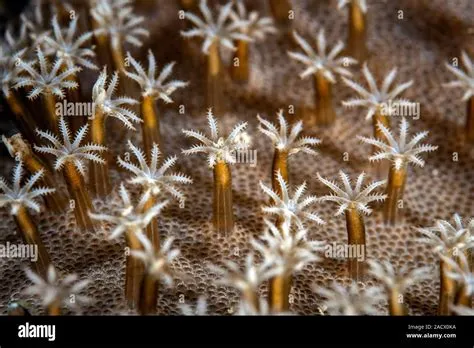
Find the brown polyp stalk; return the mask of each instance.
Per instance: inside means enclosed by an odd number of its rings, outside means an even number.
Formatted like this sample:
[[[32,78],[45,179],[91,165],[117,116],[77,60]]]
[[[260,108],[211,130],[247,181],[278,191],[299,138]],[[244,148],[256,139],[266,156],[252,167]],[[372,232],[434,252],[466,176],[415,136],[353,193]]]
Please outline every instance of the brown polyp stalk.
[[[94,50],[95,50],[97,58],[101,66],[111,66],[110,46],[109,43],[111,40],[110,35],[106,34],[101,35],[93,35],[95,46]],[[93,32],[100,29],[100,24],[96,21],[92,15],[85,15],[89,22],[89,26]],[[90,12],[91,8],[92,2],[87,2],[88,6],[86,8],[86,12]]]
[[[52,188],[57,186],[57,181],[54,175],[45,164],[31,149],[30,145],[22,138],[20,134],[17,134],[9,138],[9,142],[13,149],[14,154],[20,156],[29,172],[33,174],[43,169],[43,175],[39,180],[42,185]],[[56,191],[43,197],[48,208],[55,212],[60,212],[64,211],[67,205],[67,201],[64,197],[63,192],[57,189]]]
[[[374,137],[377,139],[385,142],[386,138],[381,130],[378,125],[378,123],[381,123],[385,128],[390,129],[390,121],[388,117],[388,116],[383,113],[381,108],[379,108],[374,115],[372,119],[373,123],[373,125]]]
[[[97,58],[101,66],[111,66],[111,61],[109,45],[109,35],[94,35],[95,50]],[[95,19],[91,16],[87,16],[87,18],[90,18],[90,25],[93,30],[97,30],[99,26]]]
[[[109,179],[109,174],[107,161],[104,163],[98,163],[91,160],[89,167],[89,184],[92,193],[100,197],[105,197],[110,193],[111,187]],[[100,145],[105,145],[105,116],[103,112],[100,108],[96,108],[95,113],[91,121],[91,142]]]
[[[24,307],[17,303],[16,303],[9,305],[7,315],[10,316],[30,316],[31,314]]]
[[[356,2],[352,1],[349,5],[348,9],[349,13],[349,23],[348,46],[348,53],[354,58],[360,62],[366,61],[368,54],[366,43],[366,30],[367,32],[366,23],[366,15],[359,6]]]
[[[473,96],[468,100],[467,105],[466,126],[466,137],[468,142],[474,142],[474,96]]]
[[[243,83],[248,81],[249,77],[249,42],[242,40],[237,40],[237,49],[233,57],[230,71],[232,79],[237,82]]]
[[[121,78],[123,73],[125,70],[125,65],[123,52],[122,48],[120,44],[116,44],[113,39],[111,39],[109,45],[109,49],[110,55],[112,59],[113,65],[115,70],[119,71],[120,75]]]
[[[64,5],[65,4],[61,1],[56,0],[52,0],[51,8],[54,9],[55,7],[58,18],[58,22],[60,23],[64,23],[68,18],[69,20],[69,13]],[[52,14],[48,15],[50,16],[54,15]]]
[[[15,116],[16,123],[28,141],[32,142],[35,141],[35,136],[34,131],[36,127],[36,124],[31,115],[24,106],[23,104],[13,91],[8,94],[6,100],[11,110]]]
[[[473,251],[474,250],[470,249],[465,251],[466,258],[468,261],[469,270],[472,272],[474,272],[473,252]]]
[[[93,20],[89,14],[90,12],[90,2],[83,2],[85,3],[77,4],[77,11],[75,12],[79,12],[78,31],[81,32],[85,32],[92,31],[93,29],[91,23],[92,19]]]
[[[403,299],[403,294],[402,294],[395,288],[389,290],[389,312],[391,316],[404,316],[408,314],[407,309],[403,302],[404,301],[400,301],[400,297],[401,295]]]
[[[119,95],[126,95],[132,97],[136,95],[136,91],[133,84],[126,83],[127,79],[126,80],[125,67],[125,57],[123,53],[123,49],[120,43],[116,42],[111,38],[109,45],[110,56],[112,60],[112,64],[115,70],[119,72],[119,78],[118,91]]]
[[[180,2],[181,6],[184,10],[189,11],[196,7],[196,0],[180,0]]]
[[[390,121],[388,116],[383,114],[382,109],[378,108],[372,119],[373,125],[374,138],[386,143],[388,143],[386,137],[380,129],[378,125],[380,123],[388,129],[390,129]],[[389,162],[385,161],[381,161],[376,163],[374,167],[376,176],[379,178],[386,178],[389,168]],[[378,148],[373,147],[373,153],[377,152]]]
[[[40,238],[36,225],[33,221],[31,216],[25,207],[21,206],[18,210],[17,214],[14,215],[15,221],[19,229],[26,244],[32,245],[37,247],[37,262],[32,262],[36,270],[36,272],[42,276],[46,275],[48,267],[51,263],[49,255]]]
[[[272,311],[276,313],[280,312],[284,312],[289,310],[289,299],[292,279],[291,275],[282,274],[274,277],[269,280],[269,304]]]
[[[160,238],[158,222],[157,218],[156,217],[151,220],[149,224],[146,228],[146,234],[154,249],[157,253],[160,249]],[[143,207],[143,213],[145,213],[156,204],[156,199],[154,196],[150,196],[150,197]]]
[[[48,315],[53,316],[57,316],[61,315],[61,312],[60,305],[59,301],[56,301],[54,302],[48,306],[47,311],[48,309]]]
[[[472,294],[469,294],[468,289],[465,283],[461,283],[463,284],[458,285],[456,291],[457,289],[454,299],[454,304],[457,306],[464,306],[470,308],[472,307]],[[472,272],[471,251],[472,250],[466,250],[463,252],[465,257],[468,262],[468,266],[467,264],[468,269]],[[458,256],[456,259],[459,265],[460,261],[459,257]]]
[[[12,92],[10,92],[6,98],[8,104],[11,110],[18,119],[23,117],[26,113],[24,108],[21,102],[17,96]]]
[[[86,186],[82,176],[71,162],[66,162],[64,169],[64,174],[69,194],[75,205],[73,209],[78,227],[83,230],[91,230],[94,228],[94,224],[89,216],[89,212],[93,212],[93,208],[91,200],[86,188]]]
[[[459,289],[455,297],[455,301],[454,301],[456,306],[465,306],[470,308],[471,307],[472,299],[472,295],[471,295],[467,292],[467,288],[465,284],[463,284]]]
[[[287,25],[289,21],[289,11],[292,9],[288,0],[269,0],[271,12],[275,20],[280,26],[283,25]]]
[[[56,112],[56,100],[53,94],[49,93],[45,93],[44,95],[43,93],[43,99],[44,111],[46,114],[46,118],[48,123],[48,127],[50,131],[51,131],[55,134],[59,134],[58,127],[58,118]]]
[[[276,148],[274,154],[273,162],[272,167],[272,187],[273,191],[277,193],[281,198],[281,188],[280,184],[277,179],[277,174],[279,171],[284,181],[289,184],[288,163],[288,150],[281,150]]]
[[[438,315],[450,315],[451,311],[450,307],[454,302],[456,294],[457,286],[456,281],[447,276],[447,272],[452,272],[452,267],[442,259],[440,261],[440,287],[439,300]]]
[[[108,46],[114,69],[119,72],[119,78],[120,82],[118,87],[120,95],[134,96],[135,89],[132,88],[133,84],[125,83],[126,77],[125,70],[126,72],[125,63],[125,57],[123,53],[123,49],[121,45],[116,39],[110,38],[110,42]]]
[[[157,300],[158,287],[158,283],[149,273],[145,273],[141,283],[140,289],[139,304],[139,311],[141,315],[153,314],[156,312]]]
[[[207,57],[208,62],[207,71],[207,107],[212,107],[214,114],[222,114],[223,110],[223,87],[222,89],[223,70],[222,72],[223,66],[222,61],[219,49],[219,45],[218,41],[214,41],[211,45],[209,49],[209,53]]]
[[[364,249],[364,258],[365,256],[366,241],[365,238],[365,226],[362,214],[353,206],[350,206],[345,213],[349,247],[353,250],[351,246],[354,246],[356,251],[358,251],[360,247]],[[348,260],[348,270],[349,274],[352,279],[357,281],[362,280],[364,276],[365,260],[359,261],[358,259],[358,255],[352,255]]]
[[[127,83],[126,69],[125,62],[125,57],[123,53],[123,48],[118,39],[110,38],[110,42],[108,46],[113,66],[115,71],[118,71],[119,75],[119,80],[117,93],[122,96],[124,95],[130,97],[135,98],[138,94],[135,84]],[[125,139],[127,133],[125,128],[118,128],[118,139]],[[132,105],[130,110],[137,114],[140,111],[138,107]]]
[[[182,54],[183,56],[192,57],[195,52],[193,52],[193,40],[181,40],[181,46]],[[189,12],[195,12],[197,11],[196,6],[197,8],[197,0],[181,0],[180,2],[182,11]],[[193,26],[191,21],[186,20],[182,20],[182,26],[183,30],[188,30],[192,29]]]
[[[82,97],[80,89],[80,83],[77,74],[72,74],[67,79],[74,82],[78,84],[77,88],[67,90],[67,99],[69,102],[78,103],[82,101]],[[73,134],[79,130],[83,126],[85,122],[84,122],[86,115],[71,115],[69,123],[71,127],[71,131]]]
[[[394,225],[400,221],[402,216],[401,211],[398,206],[402,202],[403,194],[407,176],[407,165],[405,162],[400,169],[396,169],[394,165],[390,165],[387,188],[386,190],[387,198],[385,202],[384,209],[384,220],[386,224]]]
[[[248,290],[243,291],[242,296],[243,300],[247,303],[251,305],[256,312],[259,312],[260,310],[260,305],[258,296],[257,292],[252,289],[246,289]]]
[[[156,143],[163,152],[162,141],[160,131],[160,126],[159,119],[157,111],[155,99],[149,95],[142,95],[141,107],[142,123],[142,132],[144,147],[144,151],[149,160],[151,159],[149,158],[154,143]]]
[[[218,161],[214,167],[214,187],[213,208],[214,226],[217,232],[227,234],[232,232],[234,225],[234,220],[232,206],[232,188],[231,171],[229,165],[222,161]]]
[[[158,282],[150,274],[145,272],[143,275],[139,275],[141,280],[139,285],[138,308],[140,314],[145,315],[155,313],[157,300],[158,288]],[[160,233],[158,229],[158,220],[154,217],[146,228],[146,234],[148,239],[151,243],[155,252],[159,252],[160,248]],[[150,197],[143,207],[143,211],[144,213],[156,204],[156,198],[153,196]]]
[[[314,74],[315,109],[315,119],[308,120],[307,125],[312,126],[316,125],[325,126],[331,125],[335,120],[336,116],[332,100],[332,87],[330,82],[319,72]]]
[[[282,197],[282,189],[277,177],[279,171],[284,181],[289,185],[288,162],[288,150],[281,150],[276,148],[274,154],[273,162],[272,167],[272,188],[275,193],[277,193],[280,198]],[[281,216],[278,216],[276,220],[276,224],[279,228],[283,224],[284,220]]]
[[[129,253],[127,253],[126,258],[125,285],[125,296],[129,307],[134,308],[138,307],[140,295],[140,287],[144,272],[144,266],[141,260],[134,257]],[[141,244],[134,231],[126,231],[126,237],[127,245],[130,251],[135,250],[141,250],[142,248]]]

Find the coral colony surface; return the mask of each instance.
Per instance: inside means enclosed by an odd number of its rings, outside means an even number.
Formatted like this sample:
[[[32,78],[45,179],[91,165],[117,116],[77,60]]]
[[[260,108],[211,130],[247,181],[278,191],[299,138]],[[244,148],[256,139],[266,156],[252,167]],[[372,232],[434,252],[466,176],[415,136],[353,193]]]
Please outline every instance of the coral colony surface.
[[[75,0],[66,1],[30,1],[19,16],[11,16],[3,29],[0,46],[2,160],[0,190],[0,315],[15,314],[19,308],[34,315],[114,314],[169,315],[472,315],[474,226],[474,4],[472,0],[260,0],[256,1],[170,0]]]

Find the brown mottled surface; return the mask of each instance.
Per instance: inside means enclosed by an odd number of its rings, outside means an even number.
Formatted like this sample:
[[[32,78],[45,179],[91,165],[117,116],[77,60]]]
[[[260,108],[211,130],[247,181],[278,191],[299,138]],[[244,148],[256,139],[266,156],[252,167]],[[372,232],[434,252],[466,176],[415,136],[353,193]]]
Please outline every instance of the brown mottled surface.
[[[249,121],[249,132],[253,137],[253,148],[258,151],[258,165],[254,168],[246,164],[239,164],[232,167],[236,228],[231,236],[219,236],[211,230],[212,175],[204,156],[182,157],[179,152],[191,144],[180,132],[182,128],[206,129],[202,57],[196,44],[184,45],[178,35],[182,24],[177,15],[178,8],[169,1],[159,1],[155,12],[153,4],[142,10],[153,19],[147,26],[153,34],[145,48],[151,45],[160,66],[169,61],[176,60],[175,77],[191,81],[189,87],[174,94],[175,104],[165,108],[161,105],[165,154],[179,154],[178,169],[194,178],[194,185],[183,188],[187,198],[186,208],[180,209],[176,203],[168,207],[159,221],[162,236],[174,235],[182,253],[175,265],[178,270],[190,276],[191,280],[180,282],[173,290],[161,289],[158,304],[160,314],[177,314],[180,297],[192,304],[201,293],[208,297],[209,313],[226,314],[237,304],[238,296],[236,291],[213,284],[206,267],[207,262],[218,263],[226,258],[242,262],[250,247],[248,239],[259,236],[263,228],[260,207],[266,200],[258,185],[259,180],[269,183],[273,151],[267,138],[257,133],[257,113],[272,119],[279,107],[311,105],[313,96],[311,79],[301,81],[298,76],[301,66],[289,60],[285,52],[292,46],[284,37],[269,37],[265,43],[251,46],[252,77],[249,86],[234,85],[228,81],[225,87],[229,100],[228,115],[219,115],[229,128],[239,120]],[[421,119],[411,121],[412,131],[430,130],[429,143],[439,145],[439,151],[425,155],[427,166],[410,171],[405,194],[405,221],[395,227],[384,226],[379,209],[366,219],[368,258],[391,260],[396,266],[407,265],[411,268],[429,265],[434,267],[431,279],[409,288],[406,299],[412,315],[431,315],[436,313],[439,281],[436,259],[427,247],[417,242],[418,235],[413,227],[431,225],[436,218],[450,219],[455,212],[466,218],[474,215],[474,154],[471,147],[463,144],[462,131],[465,115],[465,107],[459,90],[444,90],[441,85],[452,77],[443,64],[464,49],[473,54],[474,3],[470,0],[410,0],[390,1],[368,0],[370,17],[368,46],[372,53],[369,64],[378,74],[378,79],[394,66],[399,66],[398,81],[416,80],[405,96],[421,104]],[[82,233],[76,231],[73,214],[56,215],[45,212],[38,216],[40,232],[56,266],[62,272],[77,272],[80,277],[93,279],[87,293],[97,301],[85,310],[85,314],[114,314],[126,312],[123,293],[125,240],[107,241],[107,227],[96,232]],[[312,158],[300,153],[290,161],[291,182],[295,185],[307,180],[310,192],[320,196],[328,191],[316,181],[316,173],[333,178],[341,168],[352,175],[371,170],[366,158],[372,149],[359,143],[355,135],[371,135],[372,129],[362,109],[344,110],[340,103],[354,93],[339,81],[334,87],[338,116],[335,126],[328,129],[305,129],[305,133],[319,137],[323,140],[319,156]],[[332,46],[337,39],[345,40],[347,27],[346,12],[337,11],[336,1],[320,0],[293,0],[296,17],[294,27],[301,33],[313,36],[320,27],[325,27],[328,43]],[[345,275],[345,263],[326,258],[321,263],[308,266],[294,278],[292,311],[302,314],[317,314],[319,299],[310,291],[313,283],[323,286],[336,279],[349,283]],[[22,271],[27,264],[14,259],[0,259],[0,313],[6,313],[6,306],[11,300],[26,299],[20,292],[29,284]],[[344,243],[347,237],[344,217],[333,217],[334,205],[325,202],[315,209],[328,223],[323,227],[310,225],[310,238]],[[17,241],[14,222],[5,210],[0,210],[0,242]],[[119,200],[113,193],[106,202],[96,201],[98,211],[109,211]],[[115,155],[125,152],[125,140],[115,137],[111,147]],[[112,172],[115,187],[128,176],[123,172]],[[43,313],[37,300],[27,300],[35,313]],[[130,135],[135,144],[141,144],[140,133]],[[12,165],[2,160],[3,173],[7,173]],[[185,115],[177,113],[178,105],[185,105]],[[342,161],[343,152],[348,152],[350,161]],[[459,162],[452,161],[454,151],[459,154]],[[359,68],[354,68],[356,80],[360,78]],[[403,11],[403,19],[398,19],[399,10]],[[262,286],[262,295],[266,295],[266,286]]]

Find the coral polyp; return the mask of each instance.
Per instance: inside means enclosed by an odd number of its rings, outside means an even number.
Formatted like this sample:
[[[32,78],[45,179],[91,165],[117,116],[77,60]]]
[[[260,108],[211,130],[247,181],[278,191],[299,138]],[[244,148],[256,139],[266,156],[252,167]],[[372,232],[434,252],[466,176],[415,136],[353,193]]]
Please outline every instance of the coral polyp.
[[[79,294],[89,285],[90,280],[79,280],[77,274],[70,274],[59,279],[58,272],[53,265],[49,265],[47,272],[44,278],[35,273],[29,269],[25,271],[27,276],[33,284],[23,292],[28,295],[35,295],[40,297],[43,306],[47,308],[49,315],[60,315],[62,306],[70,307],[72,310],[79,311],[81,305],[86,305],[91,303],[92,299],[84,295]]]
[[[312,205],[319,201],[315,195],[303,197],[306,190],[307,184],[303,183],[297,187],[292,195],[290,195],[288,185],[284,180],[280,172],[276,172],[276,176],[279,187],[278,191],[271,189],[261,182],[260,185],[262,191],[270,197],[272,201],[271,205],[265,206],[262,207],[262,211],[266,214],[277,216],[279,222],[288,226],[293,225],[297,226],[300,230],[304,228],[303,221],[312,221],[322,225],[326,223],[314,212],[309,210]]]
[[[214,225],[216,230],[222,233],[228,233],[232,232],[234,225],[234,216],[232,204],[232,179],[230,165],[236,162],[236,152],[247,147],[247,143],[241,141],[239,137],[247,126],[246,121],[236,125],[227,137],[220,136],[218,128],[217,121],[214,117],[212,109],[208,109],[207,119],[210,130],[209,138],[198,131],[190,130],[182,130],[187,137],[196,138],[202,145],[194,145],[187,150],[183,150],[183,154],[188,155],[199,153],[203,153],[208,154],[208,161],[209,167],[213,169],[214,179],[214,190],[213,207]]]
[[[94,104],[94,108],[92,118],[90,122],[91,136],[91,140],[98,145],[105,145],[106,141],[106,118],[113,117],[119,120],[127,129],[135,130],[133,123],[139,123],[143,121],[128,107],[139,103],[137,100],[126,96],[118,97],[114,97],[114,92],[116,91],[119,80],[119,73],[115,72],[107,85],[108,78],[105,66],[102,72],[95,83],[92,90],[92,99]],[[109,178],[107,160],[103,163],[98,163],[92,160],[89,170],[89,180],[92,192],[102,197],[108,195],[111,189]]]
[[[387,160],[391,163],[386,191],[387,197],[385,204],[384,216],[387,223],[394,224],[400,221],[400,204],[403,204],[403,195],[407,178],[409,164],[422,167],[425,165],[425,161],[419,155],[425,152],[432,152],[437,150],[438,146],[427,144],[420,144],[421,141],[428,136],[428,131],[420,132],[416,134],[408,141],[408,136],[409,124],[406,118],[402,118],[399,128],[399,136],[396,140],[391,131],[384,125],[380,121],[377,125],[385,140],[380,140],[373,138],[359,137],[360,140],[375,147],[379,150],[368,158],[371,161],[376,161]]]
[[[215,283],[235,288],[241,293],[241,300],[243,301],[255,311],[260,310],[260,304],[258,294],[258,289],[262,282],[270,278],[272,275],[269,264],[265,262],[259,265],[255,265],[253,253],[246,256],[245,265],[245,270],[241,271],[238,265],[231,261],[225,262],[225,268],[215,265],[210,265],[209,267],[211,271],[218,275],[218,278]]]
[[[464,71],[458,67],[455,67],[450,64],[446,63],[446,67],[457,79],[445,84],[446,87],[451,88],[461,88],[464,90],[464,94],[462,98],[463,101],[467,101],[467,111],[465,127],[466,131],[466,139],[470,142],[474,141],[474,66],[468,54],[464,50],[461,54],[461,60],[464,66]]]
[[[23,167],[23,162],[20,160],[14,169],[12,186],[7,185],[3,177],[0,180],[0,189],[3,193],[0,194],[0,207],[6,206],[10,208],[10,213],[14,218],[24,240],[27,244],[36,246],[38,250],[38,258],[34,264],[39,274],[44,274],[51,263],[49,254],[44,246],[32,217],[29,212],[30,209],[38,213],[40,212],[40,205],[36,198],[53,193],[56,189],[45,187],[34,187],[43,175],[43,170],[40,170],[30,177],[26,183],[22,186]]]
[[[281,109],[277,115],[279,124],[278,128],[268,120],[264,119],[257,115],[257,117],[260,123],[259,127],[259,131],[265,135],[271,140],[274,147],[274,155],[272,169],[272,189],[276,192],[280,192],[280,186],[277,179],[277,175],[279,172],[284,181],[289,183],[289,166],[288,161],[291,156],[300,152],[315,156],[317,153],[314,147],[320,144],[320,140],[314,137],[304,136],[298,137],[303,129],[303,125],[302,121],[298,121],[290,127],[285,118]]]
[[[57,59],[51,66],[41,49],[38,45],[37,50],[37,61],[27,62],[21,59],[18,62],[20,69],[30,76],[18,76],[14,88],[27,87],[31,88],[27,96],[31,101],[41,95],[44,107],[44,112],[49,123],[49,129],[58,134],[57,123],[56,98],[63,99],[65,96],[64,90],[78,88],[78,83],[67,78],[74,75],[81,69],[77,66],[69,67],[65,70],[61,72],[61,68],[63,63],[62,59]],[[38,68],[33,67],[38,65]]]
[[[471,267],[466,265],[467,259],[462,257],[470,256],[471,250],[474,246],[474,220],[470,219],[469,224],[464,224],[463,219],[457,214],[453,214],[454,225],[445,220],[437,220],[435,226],[427,228],[421,228],[417,230],[425,237],[419,240],[429,245],[434,253],[439,257],[440,281],[439,302],[438,313],[441,315],[449,315],[458,291],[455,279],[452,275],[453,270],[461,270],[461,266],[465,269]],[[453,261],[459,263],[459,265],[453,265]]]
[[[369,260],[370,270],[370,274],[379,280],[385,288],[387,294],[389,305],[389,313],[392,315],[407,315],[408,312],[405,303],[404,298],[407,288],[417,282],[427,279],[431,276],[431,267],[423,267],[414,269],[409,272],[404,266],[397,271],[389,261],[377,262],[373,260]]]
[[[181,173],[167,173],[175,164],[177,160],[177,156],[170,156],[160,165],[159,161],[161,153],[157,144],[153,144],[151,151],[148,156],[151,160],[147,160],[142,150],[135,146],[129,140],[128,145],[139,165],[134,164],[130,159],[125,160],[118,156],[117,161],[120,166],[130,172],[133,176],[128,180],[130,184],[139,186],[141,190],[143,204],[141,204],[141,209],[145,212],[152,208],[156,203],[158,198],[169,195],[179,202],[180,207],[183,207],[185,203],[185,197],[178,185],[187,184],[192,184],[192,179]],[[158,223],[156,219],[152,219],[146,227],[146,233],[149,239],[156,249],[159,250],[160,242],[160,234],[158,228]]]
[[[257,11],[248,12],[243,1],[239,0],[236,3],[236,11],[231,11],[230,16],[235,24],[240,28],[241,33],[249,37],[249,39],[261,41],[264,40],[267,34],[276,34],[277,32],[272,19],[268,17],[261,17]],[[249,49],[249,40],[239,39],[236,44],[237,48],[234,55],[231,65],[231,75],[233,79],[239,82],[247,82],[250,74]]]
[[[144,273],[143,268],[131,255],[133,251],[141,250],[141,245],[143,244],[140,240],[139,235],[143,233],[160,212],[167,205],[168,201],[159,202],[152,206],[145,208],[149,201],[149,195],[143,195],[137,204],[133,204],[130,195],[124,185],[121,184],[119,192],[122,203],[119,211],[113,215],[96,213],[89,212],[89,216],[94,220],[104,222],[112,225],[112,229],[109,238],[114,239],[124,234],[128,245],[127,246],[130,250],[127,260],[126,267],[125,295],[130,306],[133,307],[138,305],[140,294],[140,284]]]
[[[147,153],[151,150],[154,143],[158,144],[163,149],[163,144],[161,138],[160,118],[155,103],[157,99],[161,99],[165,103],[173,103],[171,96],[176,90],[188,86],[187,82],[176,80],[166,81],[172,73],[175,63],[173,62],[166,64],[158,75],[156,71],[156,61],[151,49],[148,53],[148,67],[147,72],[128,52],[127,57],[135,72],[125,71],[125,75],[139,84],[141,91],[141,102],[142,130],[145,152]]]
[[[51,155],[55,157],[54,170],[62,172],[66,181],[69,194],[72,201],[71,208],[74,212],[78,226],[82,229],[86,229],[93,228],[93,224],[89,217],[89,212],[93,212],[94,210],[89,193],[85,186],[85,168],[88,161],[100,164],[105,164],[104,160],[99,154],[107,149],[106,147],[92,143],[81,145],[88,130],[88,125],[83,126],[71,140],[71,134],[65,119],[60,117],[58,129],[61,135],[62,140],[51,132],[37,129],[37,133],[41,138],[50,143],[48,146],[41,146],[35,145],[34,148],[37,152]]]
[[[68,68],[72,68],[76,66],[85,67],[89,69],[96,70],[99,68],[90,60],[95,57],[95,53],[91,48],[87,47],[87,42],[92,39],[93,32],[86,32],[75,38],[77,30],[77,24],[79,17],[76,16],[71,20],[67,29],[60,28],[57,17],[53,17],[52,24],[53,28],[54,38],[45,35],[44,42],[55,52],[57,57],[62,60],[64,65]],[[65,30],[65,36],[63,33]]]
[[[182,31],[181,35],[186,38],[199,37],[203,39],[202,47],[202,51],[207,57],[207,74],[206,78],[207,96],[207,106],[213,108],[218,115],[224,111],[224,102],[222,92],[222,83],[224,71],[224,66],[221,55],[221,46],[231,50],[236,50],[234,40],[248,41],[251,40],[249,36],[241,32],[241,28],[243,29],[247,22],[239,21],[230,21],[230,15],[232,10],[233,2],[229,2],[221,8],[216,15],[209,8],[206,0],[200,0],[199,8],[203,18],[198,17],[195,13],[185,12],[185,18],[191,22],[195,27],[186,31]]]
[[[368,5],[366,0],[338,0],[338,9],[341,10],[347,6],[349,21],[348,42],[347,44],[349,53],[355,58],[360,61],[366,60],[369,53],[367,46],[367,19]]]
[[[330,195],[326,195],[319,198],[320,201],[328,201],[338,203],[338,208],[334,216],[345,214],[347,232],[348,236],[348,244],[351,246],[366,248],[365,225],[363,215],[371,215],[372,211],[368,203],[384,201],[387,197],[386,195],[372,192],[378,188],[385,185],[386,181],[376,181],[362,187],[366,173],[361,173],[357,178],[353,187],[350,177],[341,170],[339,176],[342,183],[342,188],[335,183],[327,179],[322,178],[318,173],[318,180],[326,186],[332,191]],[[353,258],[349,260],[349,274],[353,279],[357,279],[363,275],[363,263],[359,262],[357,258]]]
[[[293,34],[295,41],[299,45],[303,52],[299,52],[289,51],[288,54],[290,58],[306,66],[306,68],[299,76],[303,79],[309,76],[313,76],[315,97],[315,117],[309,120],[310,125],[332,125],[335,121],[336,115],[333,104],[333,99],[332,84],[336,84],[336,75],[349,77],[353,74],[346,68],[358,61],[350,57],[340,56],[345,45],[339,40],[332,49],[328,50],[325,32],[322,28],[316,36],[316,50],[308,42],[294,30]]]
[[[173,242],[173,236],[163,242],[163,245],[156,252],[156,248],[144,234],[138,233],[137,237],[143,246],[143,250],[133,250],[130,255],[144,263],[145,269],[144,275],[141,281],[139,297],[139,310],[141,314],[151,314],[155,312],[156,308],[157,300],[158,282],[162,282],[168,286],[173,286],[176,275],[172,270],[171,263],[181,252],[177,249],[170,249]]]
[[[267,221],[265,221],[267,228],[259,240],[252,240],[253,247],[261,253],[264,260],[264,264],[269,266],[269,271],[272,277],[269,283],[269,302],[271,310],[276,313],[289,311],[290,301],[290,293],[292,285],[292,276],[302,270],[307,264],[321,260],[319,254],[323,249],[324,242],[311,240],[307,239],[308,230],[297,228],[294,232],[290,222],[282,224],[278,227]]]
[[[397,85],[393,86],[393,82],[396,78],[397,72],[396,68],[392,69],[385,77],[380,87],[378,87],[374,77],[370,71],[366,63],[364,63],[362,71],[369,87],[369,91],[355,82],[344,77],[342,78],[345,84],[359,94],[359,98],[343,101],[343,105],[347,107],[354,107],[359,106],[367,108],[366,120],[373,120],[374,137],[383,141],[383,136],[377,123],[382,123],[385,127],[390,128],[389,118],[395,113],[395,107],[407,105],[411,105],[409,101],[399,98],[400,94],[413,85],[413,80]]]
[[[314,290],[317,294],[324,298],[323,305],[330,315],[379,315],[383,314],[377,309],[377,304],[383,300],[382,291],[380,287],[371,287],[361,290],[357,283],[353,282],[347,288],[338,283],[334,282],[329,288],[315,287]]]

